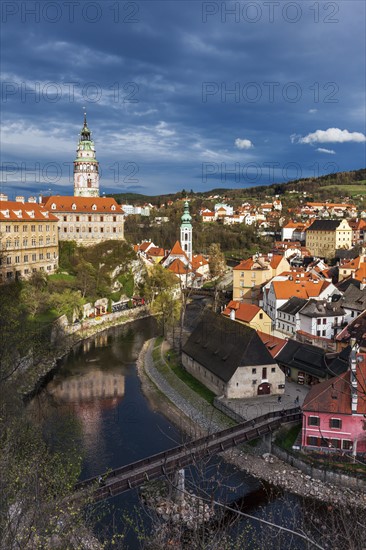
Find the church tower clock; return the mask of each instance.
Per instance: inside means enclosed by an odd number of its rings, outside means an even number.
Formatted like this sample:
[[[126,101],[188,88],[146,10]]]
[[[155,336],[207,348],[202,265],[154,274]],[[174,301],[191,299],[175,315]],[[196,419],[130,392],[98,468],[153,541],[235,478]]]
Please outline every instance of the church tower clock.
[[[94,143],[91,137],[91,133],[87,125],[86,114],[84,112],[84,124],[80,134],[80,137],[77,149],[76,159],[74,161],[74,196],[83,197],[99,197],[99,164],[96,158]]]

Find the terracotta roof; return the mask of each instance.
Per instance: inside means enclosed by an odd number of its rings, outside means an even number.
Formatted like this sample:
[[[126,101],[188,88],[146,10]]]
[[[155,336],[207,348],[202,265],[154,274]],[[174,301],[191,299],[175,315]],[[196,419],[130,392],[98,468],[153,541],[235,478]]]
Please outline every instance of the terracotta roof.
[[[152,244],[151,241],[144,241],[139,245],[138,246],[138,250],[145,252],[149,247]]]
[[[213,217],[216,215],[212,212],[203,212],[202,215],[204,217]]]
[[[155,247],[151,247],[148,251],[148,255],[153,256],[159,256],[163,257],[164,255],[164,250],[163,248]]]
[[[235,320],[241,321],[249,323],[257,314],[261,309],[257,305],[231,300],[228,305],[223,312],[223,315],[230,316],[231,310],[234,309],[235,311]]]
[[[279,255],[273,255],[271,259],[270,264],[273,269],[277,269],[278,265],[279,265],[283,258],[283,256]]]
[[[257,333],[260,338],[273,358],[277,357],[276,356],[286,344],[287,340],[280,338],[264,333],[260,331],[257,331]]]
[[[354,277],[355,279],[361,282],[363,282],[364,279],[366,279],[366,262],[363,262],[360,266],[355,272]]]
[[[276,298],[279,300],[288,299],[294,296],[301,298],[307,299],[311,297],[316,297],[320,295],[322,291],[328,287],[330,283],[326,281],[320,281],[317,283],[313,281],[307,280],[300,281],[300,282],[286,280],[284,281],[273,281],[272,283]]]
[[[236,270],[250,270],[254,263],[253,259],[251,258],[244,260],[239,264],[232,269]]]
[[[352,401],[351,396],[351,374],[349,369],[339,376],[332,378],[312,387],[306,396],[302,407],[304,411],[312,411],[345,414],[352,414],[352,410],[351,405]],[[366,382],[366,354],[357,354],[357,357],[363,360],[357,361],[356,374],[358,393],[357,414],[366,414],[365,386]]]
[[[189,267],[188,270],[186,266],[179,258],[175,258],[172,262],[168,267],[167,269],[177,275],[183,275],[188,273],[192,271]]]
[[[187,257],[180,244],[179,241],[176,241],[169,255],[182,255],[186,257]]]
[[[0,220],[5,221],[17,221],[21,222],[26,221],[58,221],[58,218],[53,214],[43,205],[36,203],[24,203],[13,201],[0,201]]]
[[[45,199],[45,207],[54,212],[67,212],[108,213],[112,212],[116,214],[123,214],[123,211],[121,207],[113,198],[102,197],[86,197],[64,196],[51,196],[46,198]],[[54,209],[50,208],[53,204],[57,205]]]
[[[208,265],[209,262],[200,254],[194,256],[193,255],[191,264],[193,270],[197,270],[198,269],[204,265]]]

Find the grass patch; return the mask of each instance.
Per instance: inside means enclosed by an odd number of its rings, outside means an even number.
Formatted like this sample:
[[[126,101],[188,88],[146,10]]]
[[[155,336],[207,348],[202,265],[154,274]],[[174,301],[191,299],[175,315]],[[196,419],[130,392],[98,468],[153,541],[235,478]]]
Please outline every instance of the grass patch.
[[[73,282],[76,280],[76,276],[65,273],[57,273],[55,274],[49,275],[48,279],[51,281],[60,282],[58,281],[69,282]]]
[[[359,183],[361,184],[353,184],[349,185],[343,184],[328,186],[325,188],[330,191],[335,190],[343,192],[344,194],[349,196],[349,195],[353,196],[354,195],[366,195],[366,187],[365,183],[361,182]]]
[[[60,313],[53,309],[52,309],[41,313],[35,316],[32,320],[35,324],[39,323],[40,324],[46,324],[51,323],[57,319],[60,315]]]
[[[292,446],[296,440],[297,437],[301,429],[302,426],[301,423],[293,426],[288,429],[284,429],[280,430],[276,438],[275,443],[280,447],[288,451],[292,451]]]
[[[212,391],[207,388],[183,368],[175,352],[171,351],[165,354],[165,358],[174,374],[181,380],[191,389],[204,399],[210,404],[213,405],[215,395]],[[169,360],[167,359],[169,354]]]

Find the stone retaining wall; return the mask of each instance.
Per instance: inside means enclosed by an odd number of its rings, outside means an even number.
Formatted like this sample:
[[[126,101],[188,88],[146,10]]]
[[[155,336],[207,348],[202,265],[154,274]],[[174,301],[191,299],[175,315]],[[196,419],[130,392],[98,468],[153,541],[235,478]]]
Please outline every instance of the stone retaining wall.
[[[286,451],[272,444],[271,453],[278,458],[296,468],[309,476],[313,479],[316,479],[329,484],[341,485],[342,487],[346,487],[357,490],[366,490],[366,480],[361,479],[360,477],[348,475],[332,470],[328,470],[317,468]]]

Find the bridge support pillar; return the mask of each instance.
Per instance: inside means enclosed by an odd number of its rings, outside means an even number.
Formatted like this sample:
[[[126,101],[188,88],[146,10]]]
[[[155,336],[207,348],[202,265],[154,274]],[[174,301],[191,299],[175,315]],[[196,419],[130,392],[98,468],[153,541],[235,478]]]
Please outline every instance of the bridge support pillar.
[[[270,432],[262,436],[262,444],[265,452],[271,453],[272,447],[272,433]]]
[[[185,470],[183,469],[179,469],[174,475],[173,484],[174,486],[173,499],[178,502],[182,503],[184,502],[185,494]]]

